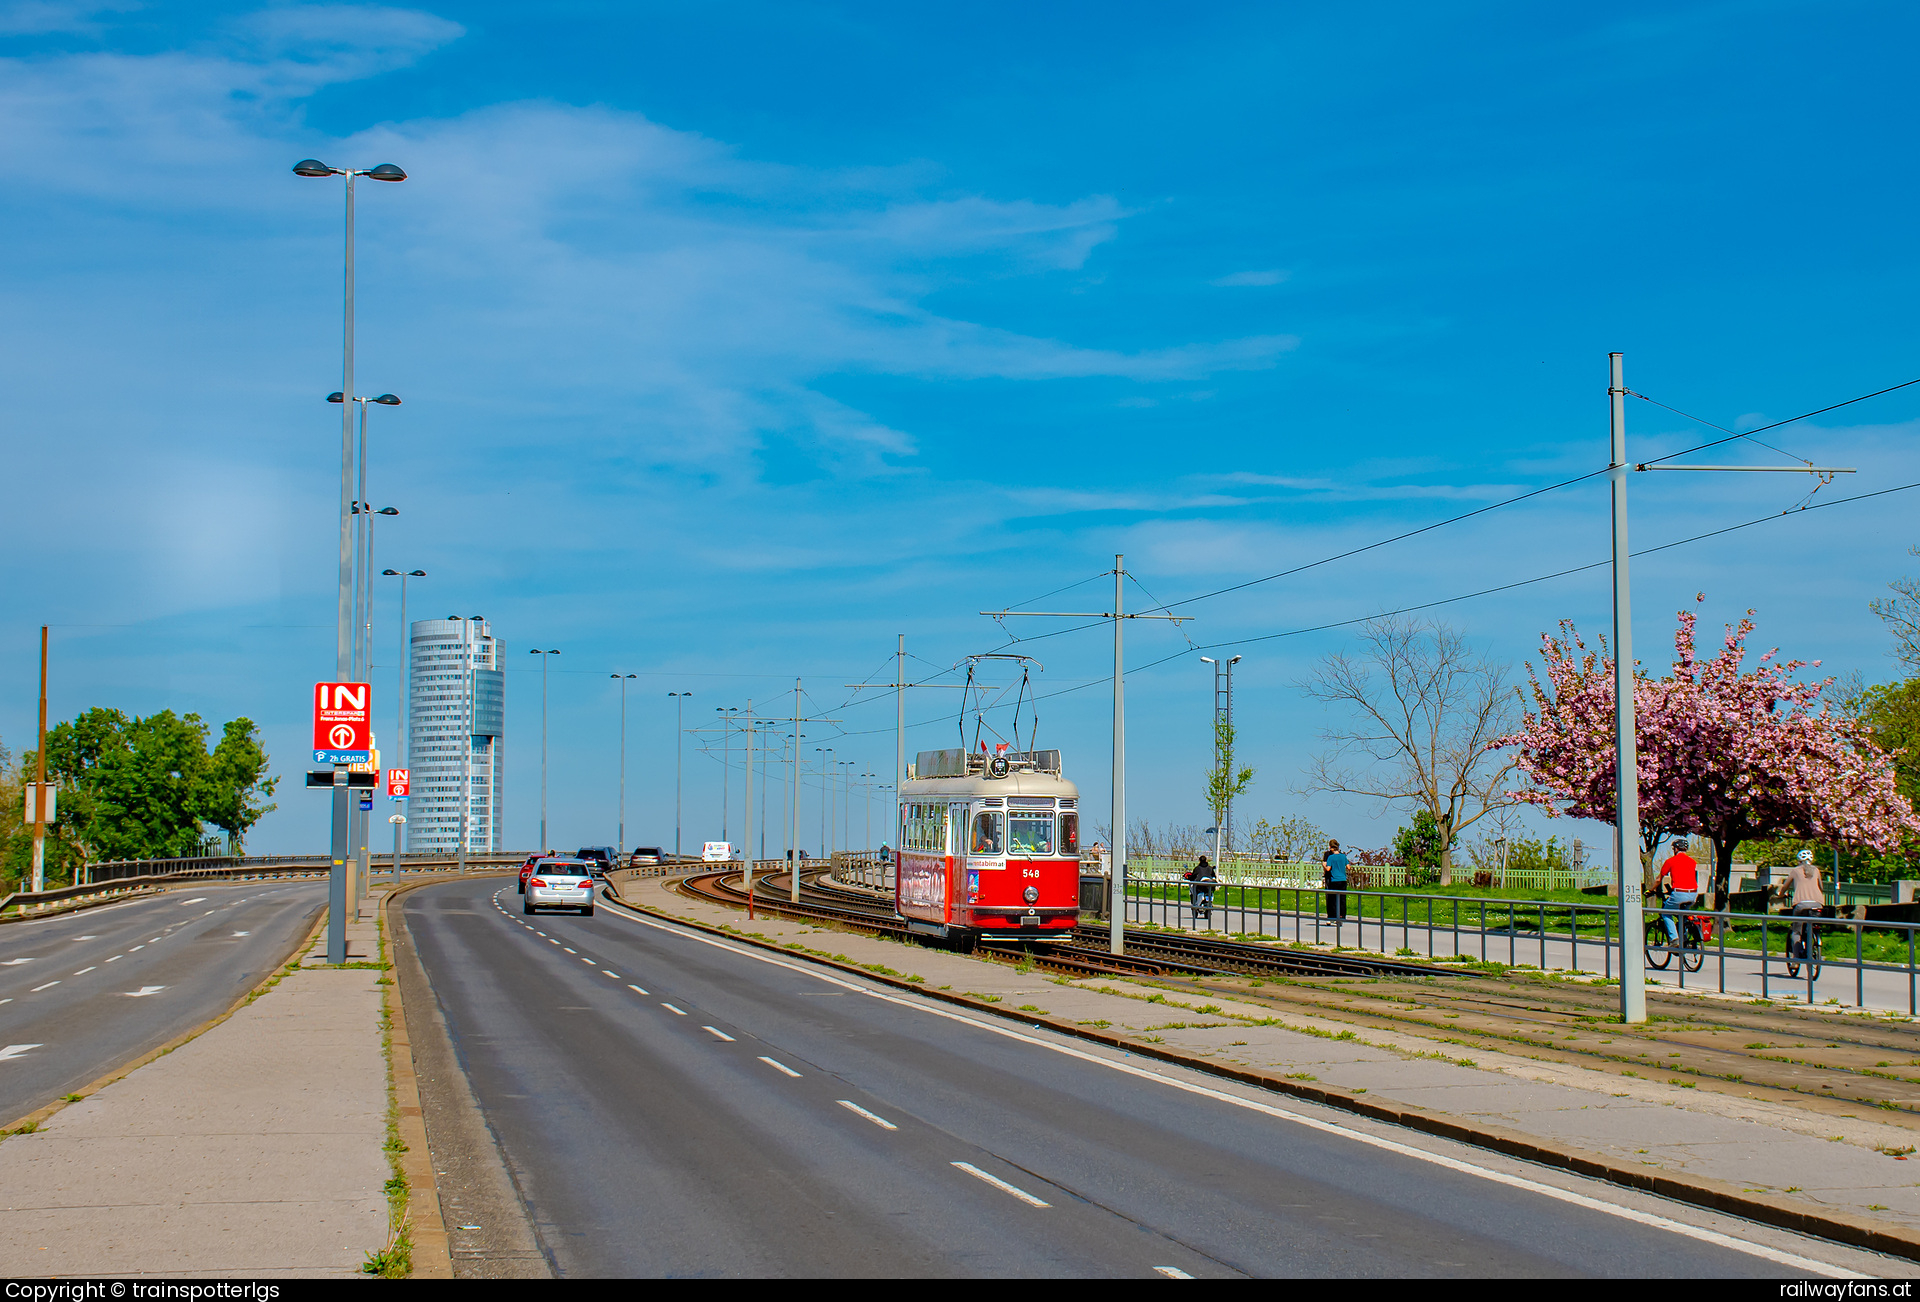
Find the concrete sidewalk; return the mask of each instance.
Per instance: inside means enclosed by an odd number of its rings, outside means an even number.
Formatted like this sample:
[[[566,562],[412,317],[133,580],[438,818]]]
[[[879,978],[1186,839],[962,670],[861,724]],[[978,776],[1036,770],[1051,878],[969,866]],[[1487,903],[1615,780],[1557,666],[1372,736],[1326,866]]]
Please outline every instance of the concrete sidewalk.
[[[50,1117],[37,1131],[0,1141],[0,1187],[9,1232],[0,1238],[0,1276],[141,1276],[351,1277],[388,1242],[387,1157],[388,1071],[381,1043],[381,972],[371,967],[326,970],[309,950],[300,968],[213,1028]],[[349,961],[373,963],[379,958],[377,925],[370,916],[349,924]]]
[[[763,915],[749,924],[743,912],[673,893],[664,878],[642,878],[620,884],[627,899],[641,906],[849,961],[885,975],[923,978],[922,987],[974,995],[1002,1012],[1082,1026],[1203,1061],[1256,1072],[1435,1117],[1484,1133],[1532,1140],[1594,1156],[1615,1169],[1636,1169],[1708,1188],[1717,1186],[1854,1224],[1877,1223],[1911,1242],[1920,1256],[1920,1154],[1911,1162],[1888,1154],[1912,1152],[1912,1130],[1871,1120],[1812,1115],[1773,1100],[1747,1099],[1477,1049],[1470,1060],[1455,1046],[1414,1034],[1363,1028],[1222,997],[1201,1000],[1117,977],[1070,980],[997,962]]]

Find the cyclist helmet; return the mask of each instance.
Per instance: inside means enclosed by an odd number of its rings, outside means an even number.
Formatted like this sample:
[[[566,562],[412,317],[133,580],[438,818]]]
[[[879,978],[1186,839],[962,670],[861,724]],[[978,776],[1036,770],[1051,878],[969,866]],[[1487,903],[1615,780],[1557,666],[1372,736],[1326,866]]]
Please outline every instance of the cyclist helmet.
[[[1814,862],[1814,853],[1809,849],[1802,848],[1798,853],[1796,857],[1798,862],[1809,863]]]
[[[1672,843],[1673,850],[1677,852],[1683,852],[1687,851],[1689,847],[1689,840],[1683,836],[1675,839]]]

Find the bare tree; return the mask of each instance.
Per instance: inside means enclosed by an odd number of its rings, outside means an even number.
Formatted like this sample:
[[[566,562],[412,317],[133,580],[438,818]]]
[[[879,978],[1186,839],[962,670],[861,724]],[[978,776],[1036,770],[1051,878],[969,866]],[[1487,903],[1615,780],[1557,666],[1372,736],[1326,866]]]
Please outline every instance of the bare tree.
[[[1330,748],[1311,762],[1306,790],[1351,795],[1430,811],[1442,836],[1441,881],[1450,883],[1454,840],[1481,816],[1508,803],[1503,788],[1517,757],[1489,752],[1489,743],[1512,729],[1516,701],[1508,685],[1509,665],[1480,657],[1459,633],[1442,623],[1421,623],[1402,617],[1385,617],[1366,624],[1357,651],[1328,655],[1301,688],[1311,698],[1350,711],[1350,724],[1321,733]]]
[[[1869,602],[1871,611],[1885,622],[1896,639],[1895,657],[1911,670],[1920,671],[1920,580],[1904,577],[1887,585],[1896,595],[1890,599]],[[1920,545],[1909,548],[1910,554],[1920,556]]]

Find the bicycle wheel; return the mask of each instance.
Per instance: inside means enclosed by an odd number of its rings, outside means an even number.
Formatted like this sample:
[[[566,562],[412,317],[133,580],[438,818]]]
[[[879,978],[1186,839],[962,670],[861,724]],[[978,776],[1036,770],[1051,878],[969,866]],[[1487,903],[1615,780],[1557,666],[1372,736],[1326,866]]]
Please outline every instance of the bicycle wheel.
[[[1704,953],[1702,937],[1697,927],[1689,921],[1684,928],[1681,955],[1683,968],[1687,971],[1698,972],[1704,963]]]
[[[1648,921],[1645,949],[1645,961],[1647,966],[1659,970],[1665,970],[1671,961],[1672,953],[1668,947],[1669,943],[1664,926],[1659,918]]]

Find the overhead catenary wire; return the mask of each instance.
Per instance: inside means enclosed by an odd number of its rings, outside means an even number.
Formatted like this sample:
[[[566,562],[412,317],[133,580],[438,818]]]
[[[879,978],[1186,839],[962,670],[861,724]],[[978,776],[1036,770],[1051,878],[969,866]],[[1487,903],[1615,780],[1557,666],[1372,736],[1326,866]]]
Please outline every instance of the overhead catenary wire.
[[[1128,675],[1141,673],[1195,652],[1287,638],[1365,623],[1371,620],[1422,611],[1553,580],[1604,567],[1612,563],[1609,558],[1469,592],[1372,614],[1282,631],[1193,646],[1125,670]],[[1633,558],[1650,555],[1787,518],[1920,488],[1920,480],[1910,483],[1850,496],[1794,510],[1773,513],[1631,552]],[[1111,674],[1031,697],[1036,702],[1061,696],[1112,682]],[[930,726],[946,720],[925,720],[907,725],[911,728]]]
[[[1787,425],[1909,387],[1920,384],[1920,378],[1897,384],[1743,432],[1727,431],[1730,437],[1704,443],[1656,458],[1637,463],[1641,465],[1654,465],[1702,450],[1740,439],[1751,439],[1752,435]],[[1628,389],[1627,394],[1712,428],[1724,430],[1725,428]]]

